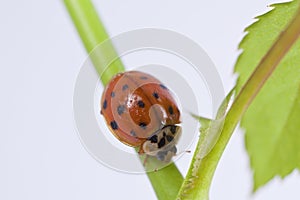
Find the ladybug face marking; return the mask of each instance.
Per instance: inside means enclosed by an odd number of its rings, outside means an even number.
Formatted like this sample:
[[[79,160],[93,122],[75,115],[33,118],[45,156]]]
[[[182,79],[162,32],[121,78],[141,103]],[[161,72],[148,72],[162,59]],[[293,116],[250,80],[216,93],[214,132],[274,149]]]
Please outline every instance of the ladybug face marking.
[[[150,75],[142,72],[134,71],[130,71],[115,75],[104,90],[101,101],[101,111],[111,131],[115,137],[125,144],[136,147],[140,147],[140,152],[145,153],[151,156],[156,156],[159,160],[168,161],[176,154],[176,144],[181,134],[181,129],[178,125],[180,122],[180,112],[174,99],[167,87],[157,79]]]
[[[169,162],[174,155],[176,154],[177,150],[176,145],[181,135],[182,130],[180,126],[176,125],[170,125],[164,127],[156,133],[151,137],[147,139],[147,140],[143,145],[143,149],[147,155],[155,156],[160,160],[165,162]]]

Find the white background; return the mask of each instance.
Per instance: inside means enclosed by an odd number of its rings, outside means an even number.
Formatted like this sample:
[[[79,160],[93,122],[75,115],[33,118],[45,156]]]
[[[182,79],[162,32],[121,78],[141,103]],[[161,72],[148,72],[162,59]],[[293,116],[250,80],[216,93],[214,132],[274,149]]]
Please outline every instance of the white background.
[[[114,171],[101,165],[92,158],[81,145],[76,133],[73,119],[72,100],[74,84],[81,65],[86,57],[86,53],[70,19],[61,1],[44,1],[36,0],[20,1],[13,0],[0,2],[0,64],[1,68],[0,79],[1,102],[0,107],[0,200],[11,200],[70,199],[74,200],[113,199],[156,199],[146,175],[130,175]],[[222,78],[226,91],[230,90],[234,83],[235,78],[232,74],[234,63],[238,55],[237,46],[243,35],[243,29],[253,21],[253,17],[266,11],[266,7],[272,1],[261,0],[243,1],[233,0],[223,1],[219,0],[203,1],[156,0],[148,1],[133,0],[125,1],[95,1],[94,2],[109,32],[112,36],[129,30],[146,27],[165,28],[173,30],[186,35],[194,40],[203,47],[215,63]],[[248,159],[244,147],[242,130],[236,130],[221,160],[216,172],[211,191],[211,200],[218,200],[229,199],[278,200],[285,199],[294,200],[300,197],[300,179],[299,172],[295,172],[283,181],[277,178],[253,195],[251,195],[252,182]],[[186,173],[190,156],[186,156],[178,165],[182,173]]]

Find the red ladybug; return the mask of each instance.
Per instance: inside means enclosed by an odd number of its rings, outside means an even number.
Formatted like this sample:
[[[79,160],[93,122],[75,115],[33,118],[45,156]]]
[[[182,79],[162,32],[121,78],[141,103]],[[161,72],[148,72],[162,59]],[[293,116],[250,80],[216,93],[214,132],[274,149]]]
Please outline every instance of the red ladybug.
[[[180,123],[180,112],[177,105],[168,88],[157,79],[147,73],[136,71],[127,71],[129,72],[120,73],[113,77],[104,90],[101,101],[101,113],[104,117],[111,131],[117,139],[127,145],[140,148],[139,152],[152,156],[156,156],[159,160],[167,162],[177,153],[176,145],[181,134],[181,128],[178,124]]]

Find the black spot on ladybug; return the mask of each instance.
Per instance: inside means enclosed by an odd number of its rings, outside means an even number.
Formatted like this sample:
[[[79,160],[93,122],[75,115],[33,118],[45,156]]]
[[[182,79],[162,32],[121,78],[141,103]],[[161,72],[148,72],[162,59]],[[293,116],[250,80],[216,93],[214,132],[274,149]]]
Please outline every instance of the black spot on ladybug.
[[[115,92],[111,92],[111,97],[115,97]]]
[[[106,109],[107,107],[107,100],[105,99],[103,103],[103,109]]]
[[[174,110],[173,110],[172,106],[169,106],[168,110],[171,115],[174,114]]]
[[[176,132],[176,126],[172,125],[171,124],[170,129],[171,133],[174,135]]]
[[[131,130],[130,133],[132,136],[136,137],[136,135],[135,131]]]
[[[145,76],[141,76],[140,79],[145,80],[147,80],[149,78]]]
[[[163,132],[163,137],[167,136],[166,135],[166,132]]]
[[[124,86],[123,84],[122,90],[124,91],[128,89],[129,87],[126,83]]]
[[[160,83],[160,87],[163,89],[167,89],[167,87],[165,85],[161,84]]]
[[[144,102],[141,100],[140,99],[137,103],[140,108],[144,108],[145,106]]]
[[[112,129],[114,130],[118,129],[118,123],[117,125],[116,121],[112,121],[110,124]]]
[[[168,142],[170,142],[175,138],[173,136],[169,135],[167,135],[166,138]]]
[[[157,143],[158,142],[158,138],[157,135],[154,135],[148,139],[149,141],[150,139],[151,143]]]
[[[146,129],[147,124],[143,122],[142,122],[138,124],[140,125],[139,126],[144,129]]]
[[[118,114],[121,115],[123,114],[125,110],[125,106],[123,105],[119,105],[117,109]]]
[[[164,137],[162,138],[161,139],[158,144],[158,148],[160,148],[164,146],[165,144],[165,138]]]
[[[157,100],[159,97],[158,93],[154,92],[153,95]]]

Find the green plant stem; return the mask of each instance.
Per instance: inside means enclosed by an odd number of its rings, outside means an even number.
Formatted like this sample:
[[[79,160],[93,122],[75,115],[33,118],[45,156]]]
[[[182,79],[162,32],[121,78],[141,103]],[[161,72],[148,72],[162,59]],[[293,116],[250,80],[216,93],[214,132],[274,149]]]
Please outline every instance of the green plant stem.
[[[119,57],[113,46],[108,39],[109,37],[93,5],[90,0],[64,0],[64,3],[72,19],[84,45],[102,81],[105,86],[114,75],[125,70],[125,69],[120,59],[114,59]],[[155,172],[146,173],[155,191],[158,198],[166,200],[173,200],[177,194],[184,179],[174,163],[172,163],[167,167]],[[99,43],[102,46],[99,48]]]
[[[116,59],[112,63],[111,60],[118,57],[118,55],[112,44],[110,43],[108,34],[107,33],[102,22],[97,14],[97,12],[94,7],[90,0],[64,0],[65,5],[79,34],[87,52],[89,53],[89,56],[93,63],[104,85],[106,85],[112,77],[116,74],[125,70],[125,68],[122,63],[120,59]],[[105,44],[105,47],[99,48],[98,44]]]
[[[179,171],[174,163],[173,163],[160,170],[151,172],[148,172],[148,177],[152,184],[152,186],[155,191],[157,198],[161,200],[172,200],[176,199],[176,197],[181,186],[183,182],[183,178]]]
[[[201,159],[197,156],[199,153],[199,148],[196,149],[189,171],[178,195],[178,199],[194,199],[209,200],[209,191],[213,176],[218,163],[227,144],[230,139],[232,134],[241,118],[255,97],[288,51],[297,40],[300,34],[300,7],[295,17],[287,27],[281,34],[258,65],[253,73],[245,84],[233,103],[226,116],[224,126],[218,141],[210,153],[205,158]]]

